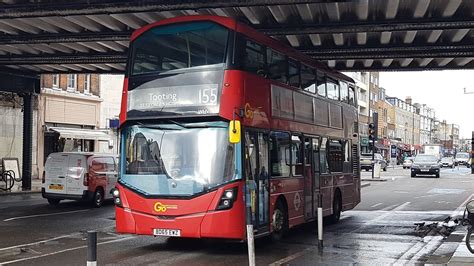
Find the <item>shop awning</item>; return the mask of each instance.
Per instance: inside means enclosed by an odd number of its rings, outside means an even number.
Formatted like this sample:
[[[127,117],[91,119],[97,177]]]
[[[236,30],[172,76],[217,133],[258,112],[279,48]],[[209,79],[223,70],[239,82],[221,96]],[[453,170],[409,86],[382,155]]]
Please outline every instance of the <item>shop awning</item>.
[[[107,131],[103,130],[87,129],[78,129],[74,128],[58,127],[48,127],[49,130],[56,132],[60,134],[60,138],[71,139],[83,139],[90,140],[107,141],[111,140],[111,136],[109,135]]]

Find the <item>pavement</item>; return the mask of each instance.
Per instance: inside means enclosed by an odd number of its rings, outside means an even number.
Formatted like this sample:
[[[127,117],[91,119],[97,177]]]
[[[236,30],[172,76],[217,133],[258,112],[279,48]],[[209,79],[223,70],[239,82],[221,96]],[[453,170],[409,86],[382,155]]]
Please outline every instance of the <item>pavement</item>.
[[[460,225],[447,237],[435,230],[418,230],[414,223],[441,224],[447,216],[456,217],[461,215],[467,201],[474,194],[474,175],[467,174],[468,169],[443,169],[440,179],[426,176],[410,178],[409,170],[394,168],[380,174],[384,182],[362,181],[362,202],[354,209],[343,213],[338,224],[324,224],[324,251],[319,251],[315,222],[292,229],[282,241],[275,243],[265,238],[256,240],[256,265],[350,265],[354,264],[405,265],[433,264],[438,265],[474,265],[474,255],[468,252],[463,241],[466,228]],[[98,233],[98,263],[106,265],[238,265],[248,262],[246,244],[190,239],[180,239],[116,234],[115,229],[115,216],[113,202],[109,201],[101,208],[91,208],[87,202],[63,201],[57,206],[51,206],[37,193],[23,194],[8,193],[9,197],[0,197],[0,265],[83,265],[87,257],[85,232],[95,229]],[[370,177],[370,172],[363,171],[363,178]],[[39,179],[33,187],[40,189]]]
[[[5,186],[6,185],[2,182],[0,185],[0,196],[5,196],[14,194],[15,195],[27,194],[32,193],[40,193],[41,191],[42,183],[40,179],[32,179],[32,181],[31,190],[25,190],[23,189],[21,181],[19,182],[15,182],[15,183],[11,190],[4,190]]]

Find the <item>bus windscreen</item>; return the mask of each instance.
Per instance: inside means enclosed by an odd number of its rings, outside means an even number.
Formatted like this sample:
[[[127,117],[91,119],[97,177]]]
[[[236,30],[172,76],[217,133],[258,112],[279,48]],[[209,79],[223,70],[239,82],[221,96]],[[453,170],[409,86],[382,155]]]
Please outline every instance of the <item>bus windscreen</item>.
[[[174,25],[170,25],[153,28],[140,35],[132,44],[132,58],[131,75],[137,75],[162,72],[172,70],[219,64],[225,63],[227,42],[229,33],[227,29],[213,22],[189,22]]]

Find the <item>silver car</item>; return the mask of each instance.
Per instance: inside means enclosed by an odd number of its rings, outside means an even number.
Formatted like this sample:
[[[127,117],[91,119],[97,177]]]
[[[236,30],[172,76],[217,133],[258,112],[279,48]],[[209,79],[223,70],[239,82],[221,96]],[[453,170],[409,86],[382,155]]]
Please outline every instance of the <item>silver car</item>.
[[[407,169],[411,168],[413,161],[414,157],[407,157],[403,162],[402,167],[403,165],[403,169]]]
[[[372,164],[375,163],[380,164],[383,171],[387,171],[387,166],[388,164],[381,154],[377,153],[375,153],[374,156],[374,161],[372,161],[372,154],[361,154],[360,161],[361,170],[362,169],[366,169],[364,170],[369,171],[371,168],[372,170]]]

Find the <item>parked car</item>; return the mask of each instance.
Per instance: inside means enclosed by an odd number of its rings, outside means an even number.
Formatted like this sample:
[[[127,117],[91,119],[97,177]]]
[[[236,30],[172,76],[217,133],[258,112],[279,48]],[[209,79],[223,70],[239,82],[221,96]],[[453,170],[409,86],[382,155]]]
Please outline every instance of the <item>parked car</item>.
[[[441,167],[447,167],[454,168],[455,164],[454,162],[454,158],[452,157],[443,157],[441,160]]]
[[[463,152],[458,152],[456,155],[455,160],[455,164],[458,165],[465,165],[469,166],[470,162],[469,163],[470,158],[469,153]]]
[[[51,153],[46,160],[45,169],[42,182],[42,196],[48,200],[49,204],[56,205],[62,200],[66,199],[90,201],[94,207],[100,207],[105,199],[113,198],[110,192],[114,187],[117,181],[117,164],[118,160],[117,155],[111,154],[98,154],[83,152]]]
[[[403,169],[409,169],[411,166],[413,162],[414,157],[407,157],[403,162],[402,167],[403,165]]]
[[[418,154],[414,159],[411,168],[411,177],[416,177],[417,174],[435,175],[438,179],[440,176],[440,167],[439,162],[435,155],[422,154]]]
[[[360,163],[361,169],[365,169],[366,171],[370,171],[368,170],[372,169],[372,154],[361,154],[360,161]],[[381,164],[381,169],[383,169],[383,171],[387,171],[387,165],[388,165],[387,161],[383,158],[381,154],[377,153],[375,153],[374,158],[374,162],[380,164]]]

